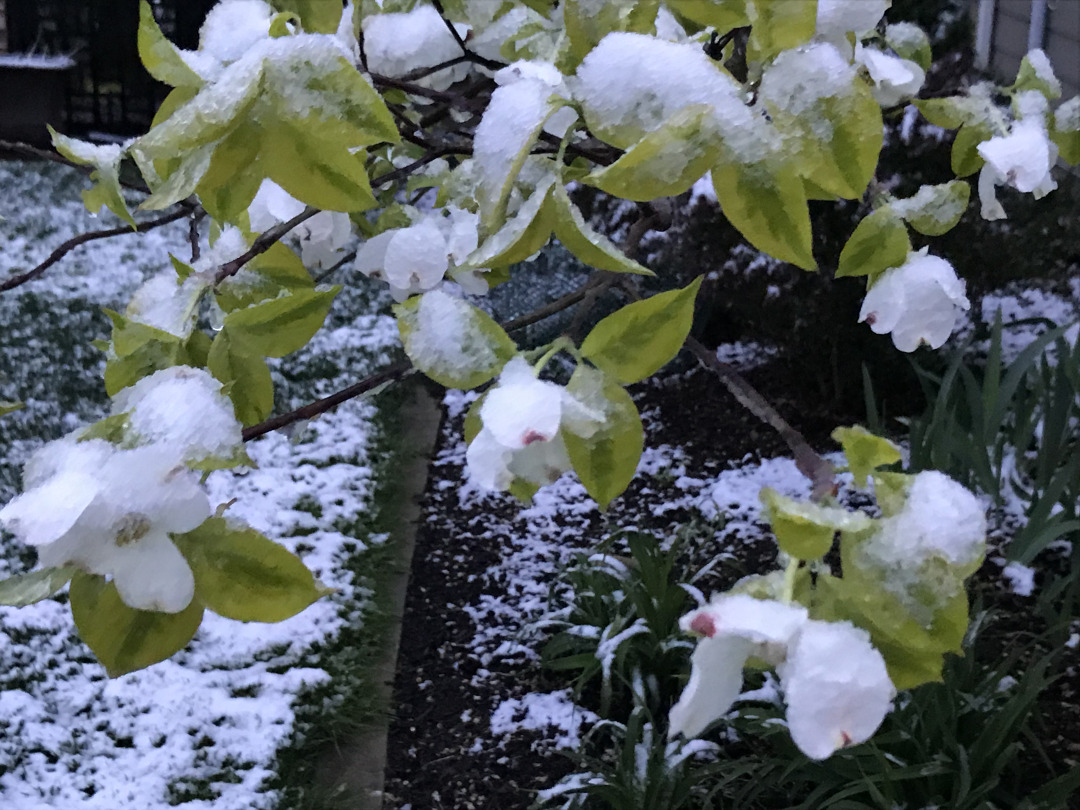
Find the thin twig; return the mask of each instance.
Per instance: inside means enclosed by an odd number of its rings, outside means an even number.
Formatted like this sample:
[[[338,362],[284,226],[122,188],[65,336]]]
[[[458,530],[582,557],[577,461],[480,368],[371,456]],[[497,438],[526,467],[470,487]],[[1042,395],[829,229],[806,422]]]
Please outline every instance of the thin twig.
[[[31,270],[16,276],[9,277],[0,283],[0,292],[4,292],[36,279],[73,249],[81,245],[91,241],[138,232],[146,232],[171,222],[179,220],[189,215],[189,209],[182,208],[156,219],[138,223],[134,229],[127,225],[110,229],[88,232],[75,236],[60,245],[41,263]]]
[[[449,19],[446,14],[441,0],[432,0],[432,4],[442,19],[444,23],[466,57],[471,61],[481,65],[489,69],[496,70],[506,66],[504,63],[481,56],[470,50],[453,23]]]
[[[206,212],[201,209],[192,212],[189,222],[189,229],[188,236],[191,249],[191,263],[194,264],[200,258],[200,247],[199,224],[204,217]]]

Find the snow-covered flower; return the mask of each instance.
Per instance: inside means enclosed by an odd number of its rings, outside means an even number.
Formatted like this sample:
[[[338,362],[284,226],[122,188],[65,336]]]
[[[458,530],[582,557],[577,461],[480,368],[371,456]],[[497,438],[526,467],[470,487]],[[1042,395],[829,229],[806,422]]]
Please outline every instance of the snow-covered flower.
[[[871,93],[882,107],[892,107],[917,94],[925,78],[925,71],[916,63],[877,49],[857,44],[855,51],[855,61],[865,66],[874,85]]]
[[[1058,155],[1058,149],[1048,135],[1044,114],[1032,113],[1013,123],[1008,134],[991,138],[977,146],[978,153],[985,161],[978,182],[982,218],[989,220],[1005,219],[1006,214],[996,197],[996,185],[1007,185],[1026,193],[1032,193],[1035,199],[1040,199],[1058,187],[1050,174]],[[1045,98],[1035,90],[1020,94],[1030,99],[1029,103],[1046,107]]]
[[[299,239],[301,259],[306,267],[321,269],[331,267],[341,258],[343,249],[352,237],[352,226],[348,214],[334,211],[321,211],[292,229],[288,234]],[[249,222],[252,230],[261,233],[279,223],[286,222],[305,211],[306,205],[292,196],[272,180],[264,179],[248,210]]]
[[[540,486],[552,483],[571,467],[561,432],[564,427],[587,438],[599,427],[601,415],[589,408],[560,385],[538,379],[530,365],[523,358],[515,357],[506,364],[496,385],[488,392],[480,410],[482,428],[468,447],[466,458],[470,474],[483,488],[506,491],[516,477]]]
[[[871,645],[868,634],[847,622],[824,622],[809,619],[805,608],[772,600],[760,600],[744,594],[718,596],[709,604],[682,617],[679,626],[702,636],[692,657],[692,672],[686,688],[670,714],[669,735],[696,736],[729,711],[742,689],[744,665],[752,655],[777,668],[787,705],[788,724],[794,741],[803,752],[815,759],[824,759],[841,747],[865,741],[873,734],[888,711],[895,691],[880,653]]]
[[[847,33],[863,34],[875,28],[891,4],[891,0],[818,0],[815,34],[819,37],[838,45],[846,45]]]
[[[357,252],[354,267],[369,277],[386,279],[395,300],[403,301],[411,295],[429,291],[439,286],[447,273],[470,294],[485,294],[489,287],[482,277],[483,270],[457,269],[476,248],[478,243],[478,215],[452,205],[447,208],[422,215],[413,225],[386,231],[368,240]]]
[[[958,309],[967,310],[971,305],[965,295],[965,285],[946,260],[928,254],[925,248],[921,251],[910,253],[904,265],[887,269],[868,291],[860,311],[859,322],[866,321],[876,334],[892,333],[893,344],[901,351],[912,352],[923,342],[936,349],[943,345],[951,334],[956,322]]]
[[[30,458],[23,473],[26,491],[0,510],[0,522],[23,542],[38,547],[40,565],[45,567],[73,565],[88,572],[111,577],[123,601],[133,608],[175,613],[186,608],[195,594],[192,570],[168,535],[195,530],[211,513],[209,501],[195,474],[185,468],[174,450],[159,444],[121,450],[100,439],[79,442],[71,436],[49,443]]]
[[[128,428],[143,444],[160,443],[171,449],[185,462],[196,462],[209,458],[230,458],[242,443],[242,430],[230,401],[222,392],[221,383],[204,370],[186,366],[174,366],[157,372],[120,391],[113,399],[113,414],[128,412]]]

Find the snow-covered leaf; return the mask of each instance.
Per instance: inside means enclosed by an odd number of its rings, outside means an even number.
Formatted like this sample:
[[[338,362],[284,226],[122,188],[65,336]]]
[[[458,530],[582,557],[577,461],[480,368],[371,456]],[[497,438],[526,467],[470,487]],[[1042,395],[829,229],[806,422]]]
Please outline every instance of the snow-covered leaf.
[[[930,236],[940,236],[954,228],[966,210],[970,199],[970,184],[959,179],[942,184],[921,186],[917,193],[911,197],[893,202],[890,207],[897,214],[905,219],[911,227],[920,233]]]
[[[1055,112],[1053,123],[1050,134],[1052,139],[1059,149],[1061,158],[1066,162],[1074,166],[1080,163],[1080,96],[1075,96],[1071,99],[1061,104]]]
[[[566,0],[562,3],[565,34],[569,41],[568,58],[559,66],[566,71],[573,70],[592,49],[608,34],[614,31],[628,31],[646,34],[655,34],[655,22],[660,0]]]
[[[1013,87],[1014,92],[1018,93],[1028,90],[1036,90],[1050,100],[1054,100],[1060,98],[1062,91],[1061,84],[1054,72],[1046,53],[1040,49],[1036,49],[1029,52],[1022,58],[1017,77]]]
[[[84,204],[90,213],[97,214],[103,206],[107,208],[134,228],[136,224],[122,196],[119,176],[120,166],[125,154],[125,147],[115,144],[98,145],[61,135],[48,126],[53,145],[61,155],[77,164],[95,166],[89,177],[96,185],[82,192]]]

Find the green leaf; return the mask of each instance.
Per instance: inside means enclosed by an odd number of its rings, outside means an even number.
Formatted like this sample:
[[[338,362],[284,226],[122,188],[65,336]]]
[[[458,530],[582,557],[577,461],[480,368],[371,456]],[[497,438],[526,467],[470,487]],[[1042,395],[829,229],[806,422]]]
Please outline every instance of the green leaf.
[[[551,177],[537,187],[513,217],[509,219],[494,233],[487,237],[479,247],[462,264],[462,268],[494,268],[506,266],[528,259],[548,242],[556,222],[556,211],[552,196],[556,178]]]
[[[1059,106],[1055,112],[1052,125],[1050,129],[1050,137],[1060,150],[1060,157],[1068,164],[1074,166],[1080,163],[1080,96],[1076,96]]]
[[[951,167],[956,177],[966,177],[980,170],[985,162],[977,150],[978,145],[994,136],[988,125],[978,124],[966,124],[960,128],[956,135],[951,152]]]
[[[1041,93],[1050,101],[1060,98],[1061,94],[1060,83],[1055,82],[1056,86],[1049,81],[1049,77],[1040,77],[1027,54],[1022,58],[1013,90],[1018,93],[1029,90],[1035,90]]]
[[[479,386],[493,378],[516,353],[516,344],[491,317],[478,308],[460,299],[437,290],[412,298],[394,308],[403,345],[411,361],[424,374],[446,387],[467,390]]]
[[[194,600],[185,610],[175,614],[136,610],[123,603],[113,582],[106,582],[104,577],[77,572],[71,581],[70,600],[74,620],[80,635],[106,669],[110,677],[115,677],[148,667],[169,657],[185,647],[194,635],[202,620],[204,608]]]
[[[887,25],[885,35],[886,44],[901,58],[913,61],[925,71],[929,70],[932,63],[932,50],[929,38],[925,32],[915,24],[907,22]]]
[[[226,315],[223,326],[231,332],[231,339],[270,357],[281,357],[296,351],[306,345],[323,324],[336,294],[341,290],[339,286],[329,290],[299,289],[288,295],[262,302]]]
[[[898,514],[905,506],[909,490],[914,477],[910,474],[894,472],[875,472],[871,475],[874,485],[875,498],[884,518]]]
[[[313,289],[314,283],[310,274],[298,256],[284,244],[279,242],[247,264],[243,275],[229,277],[216,286],[216,300],[221,309],[227,313],[277,297],[283,293],[304,289]]]
[[[670,10],[703,27],[712,27],[722,34],[736,28],[749,25],[750,21],[747,10],[747,0],[679,0],[666,0],[666,4]]]
[[[644,432],[638,411],[631,397],[618,383],[601,372],[579,364],[567,386],[568,392],[578,398],[588,407],[602,413],[603,424],[587,437],[567,429],[563,429],[563,437],[571,463],[590,496],[596,501],[601,510],[605,510],[613,499],[622,493],[634,476],[644,445]]]
[[[263,356],[248,346],[232,341],[230,328],[223,328],[212,341],[207,363],[208,369],[215,378],[228,387],[228,394],[233,404],[236,417],[245,427],[260,423],[269,416],[273,408],[274,392],[271,374]]]
[[[830,436],[842,446],[856,485],[861,488],[866,488],[868,475],[880,467],[891,465],[902,459],[899,447],[887,439],[877,436],[860,426],[837,427]]]
[[[0,580],[0,605],[19,607],[27,606],[48,598],[67,584],[76,573],[76,569],[71,567],[50,567]]]
[[[904,218],[910,226],[920,233],[930,236],[940,236],[952,229],[960,220],[967,208],[970,196],[970,184],[959,179],[944,184],[934,185],[923,185],[914,196],[893,202],[891,206],[894,212]]]
[[[630,384],[649,377],[673,359],[684,343],[692,324],[695,299],[703,277],[699,277],[685,288],[658,294],[647,299],[629,304],[601,320],[592,330],[581,345],[581,353],[585,358],[623,384]]]
[[[563,4],[563,16],[566,35],[569,41],[566,59],[560,61],[559,68],[566,73],[572,72],[589,52],[610,32],[625,31],[648,34],[655,34],[655,22],[660,0],[626,0],[598,3],[587,0],[566,0]]]
[[[137,225],[122,196],[119,174],[125,151],[120,145],[97,145],[64,136],[47,126],[54,146],[60,154],[76,164],[95,166],[89,177],[95,185],[81,193],[86,209],[93,214],[99,213],[102,207],[106,207],[133,228]]]
[[[752,62],[765,61],[785,50],[796,47],[808,41],[815,33],[817,13],[817,0],[750,0],[746,4],[751,30],[747,48],[747,59]]]
[[[687,190],[716,163],[723,149],[714,121],[715,111],[711,105],[698,104],[681,109],[659,128],[647,134],[614,163],[593,171],[584,181],[616,197],[639,201],[647,201],[666,196],[675,196]]]
[[[126,437],[129,421],[129,413],[119,413],[104,418],[84,428],[78,435],[78,442],[88,441],[95,439],[101,439],[117,445],[121,444]]]
[[[113,398],[120,390],[157,371],[183,364],[184,348],[179,342],[168,342],[152,340],[143,344],[129,354],[108,360],[104,374],[104,382],[107,395]]]
[[[342,5],[336,0],[271,0],[274,8],[283,12],[293,12],[298,15],[303,24],[304,32],[331,34],[336,32],[342,16]]]
[[[195,579],[195,601],[224,617],[240,621],[279,622],[295,615],[332,590],[319,583],[298,557],[253,529],[230,526],[223,517],[210,518],[194,531],[175,537],[175,542],[191,566]]]
[[[873,644],[884,657],[890,678],[898,690],[910,689],[927,682],[940,681],[944,654],[949,653],[961,654],[963,640],[968,624],[968,606],[966,593],[959,593],[938,610],[928,626],[916,621],[898,597],[876,580],[845,568],[843,580],[823,573],[818,576],[811,614],[812,618],[828,621],[849,621],[869,632]]]
[[[0,400],[0,417],[4,416],[21,409],[24,407],[24,403]]]
[[[105,309],[105,313],[113,323],[112,338],[113,349],[117,356],[123,357],[133,353],[146,344],[150,342],[174,343],[178,345],[181,341],[179,337],[170,333],[125,317],[111,310]]]
[[[889,268],[903,264],[912,250],[912,246],[902,219],[888,204],[861,220],[840,254],[836,277],[869,275],[872,279]]]
[[[246,211],[257,193],[265,174],[257,160],[262,144],[263,127],[253,121],[246,120],[240,122],[214,149],[208,168],[202,177],[196,190],[205,210],[216,220],[223,222],[237,222],[240,215]]]
[[[851,95],[844,97],[826,99],[823,108],[824,117],[832,127],[832,137],[827,140],[816,140],[813,151],[819,156],[820,162],[810,164],[810,170],[806,176],[823,188],[847,199],[857,199],[862,196],[874,175],[883,142],[883,126],[881,110],[867,86],[860,80],[856,80]],[[812,129],[804,133],[804,137],[813,138]],[[809,123],[804,121],[803,126],[810,127]]]
[[[299,122],[278,121],[277,125],[267,130],[260,155],[260,162],[270,178],[297,199],[317,208],[345,212],[366,210],[377,206],[363,162],[363,155],[352,154],[339,143],[319,135],[319,124],[315,119]]]
[[[139,56],[148,73],[154,78],[173,87],[200,87],[204,82],[184,61],[177,48],[167,40],[159,27],[149,3],[144,0],[140,3],[140,21],[137,40]]]
[[[162,182],[153,183],[153,192],[139,204],[139,210],[161,210],[189,197],[200,184],[211,163],[214,150],[213,145],[205,145],[182,155],[171,169],[166,179]]]
[[[872,526],[873,520],[863,513],[794,499],[782,495],[771,488],[762,488],[759,496],[766,509],[766,514],[781,550],[793,557],[805,560],[819,559],[828,552],[838,531],[863,531]]]
[[[655,275],[652,271],[631,259],[606,237],[593,229],[570,199],[562,183],[556,183],[554,189],[555,221],[555,235],[564,246],[585,265],[613,272],[633,273],[643,275]]]
[[[930,124],[950,130],[959,128],[970,119],[962,98],[956,97],[947,97],[935,99],[914,99],[911,103],[917,107]]]
[[[812,237],[808,203],[803,184],[792,164],[775,165],[769,161],[755,164],[729,164],[716,166],[712,172],[713,185],[724,214],[750,244],[776,258],[793,264],[805,270],[816,270],[817,266],[812,253]]]

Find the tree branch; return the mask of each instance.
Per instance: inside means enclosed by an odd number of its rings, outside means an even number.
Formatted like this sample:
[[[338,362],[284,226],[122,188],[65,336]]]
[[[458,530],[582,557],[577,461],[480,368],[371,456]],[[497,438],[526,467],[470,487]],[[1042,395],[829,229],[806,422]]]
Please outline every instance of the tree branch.
[[[138,223],[135,229],[127,225],[110,229],[88,232],[75,236],[60,245],[41,263],[29,271],[6,279],[0,283],[0,292],[4,292],[36,279],[73,249],[90,241],[139,232],[146,232],[166,224],[185,218],[191,214],[190,208],[183,208],[153,220]]]
[[[506,66],[505,63],[483,57],[470,50],[452,22],[447,16],[441,0],[432,0],[432,4],[442,19],[452,36],[463,51],[463,55],[471,61],[481,65],[492,70],[497,70]]]

